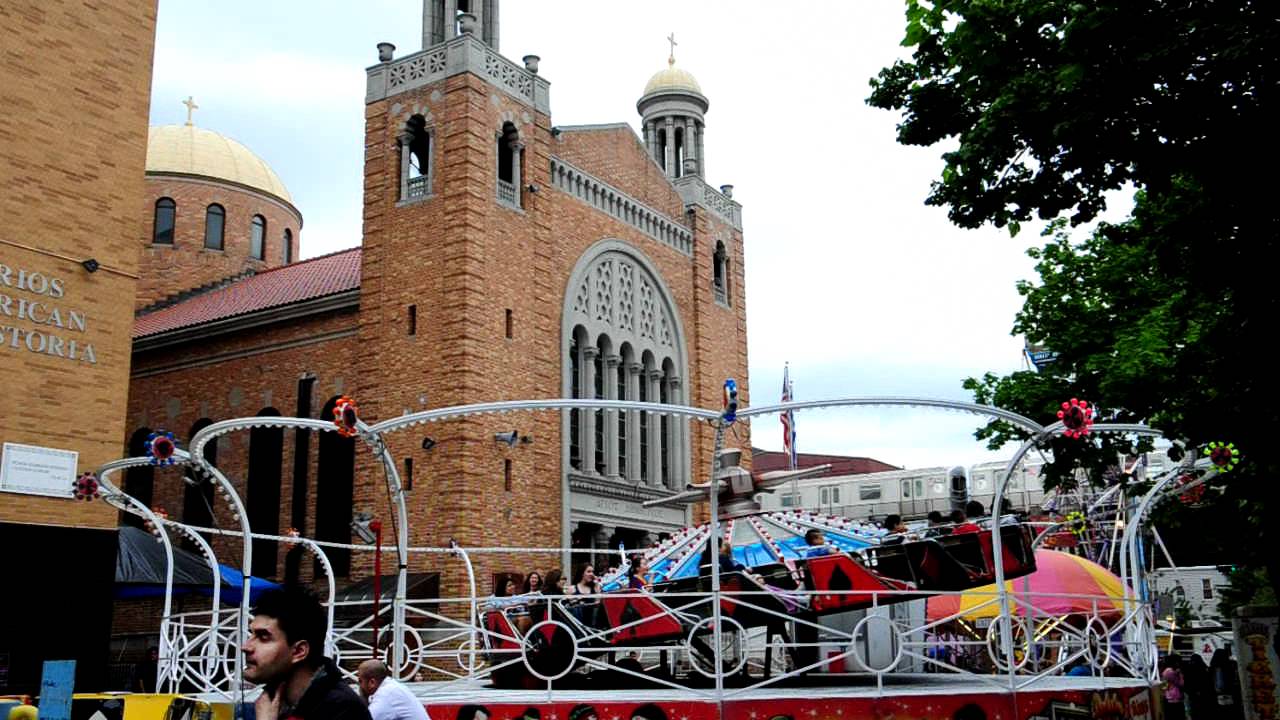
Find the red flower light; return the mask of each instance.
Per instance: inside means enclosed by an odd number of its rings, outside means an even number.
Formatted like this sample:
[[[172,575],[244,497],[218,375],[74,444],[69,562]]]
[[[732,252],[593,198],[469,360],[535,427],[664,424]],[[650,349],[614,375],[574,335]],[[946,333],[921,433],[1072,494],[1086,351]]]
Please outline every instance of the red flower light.
[[[1093,408],[1086,402],[1073,397],[1069,402],[1063,402],[1057,416],[1062,422],[1065,428],[1063,435],[1069,438],[1081,438],[1088,435],[1093,424]]]

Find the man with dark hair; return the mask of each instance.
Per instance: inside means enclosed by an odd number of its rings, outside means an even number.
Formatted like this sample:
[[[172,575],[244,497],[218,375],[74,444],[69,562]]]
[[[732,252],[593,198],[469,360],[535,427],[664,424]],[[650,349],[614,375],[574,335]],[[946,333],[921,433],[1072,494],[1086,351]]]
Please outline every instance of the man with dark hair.
[[[244,678],[264,688],[255,705],[256,720],[371,720],[367,706],[343,681],[337,665],[323,655],[327,622],[323,608],[313,594],[299,587],[289,586],[264,592],[253,608],[248,638],[243,649],[245,655]]]
[[[374,720],[430,720],[423,703],[401,683],[390,677],[390,670],[381,660],[369,659],[360,664],[357,670],[357,683],[362,694],[368,703],[369,712]]]
[[[964,512],[968,519],[976,519],[985,515],[985,508],[981,502],[975,500],[971,500],[965,505]]]

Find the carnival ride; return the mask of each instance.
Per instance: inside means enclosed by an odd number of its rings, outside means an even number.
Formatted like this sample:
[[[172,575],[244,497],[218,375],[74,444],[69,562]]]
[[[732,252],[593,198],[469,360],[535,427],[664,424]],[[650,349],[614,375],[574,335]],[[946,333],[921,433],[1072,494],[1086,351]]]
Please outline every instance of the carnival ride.
[[[566,399],[503,402],[440,408],[367,425],[349,397],[337,403],[333,420],[259,416],[220,421],[196,433],[185,452],[165,433],[154,435],[146,456],[113,461],[76,481],[77,497],[98,497],[145,520],[170,559],[161,625],[158,689],[193,688],[217,697],[243,701],[241,642],[250,612],[247,592],[234,610],[220,606],[219,572],[213,571],[212,605],[207,611],[175,614],[171,607],[172,533],[190,540],[214,569],[218,558],[201,533],[235,534],[240,540],[240,569],[250,583],[253,538],[301,545],[317,558],[327,590],[329,626],[326,649],[349,672],[353,661],[385,652],[395,675],[469,693],[486,684],[551,690],[610,681],[681,689],[723,698],[843,666],[873,681],[878,692],[901,676],[927,671],[957,675],[1016,691],[1062,673],[1069,663],[1085,662],[1095,676],[1123,676],[1145,684],[1156,680],[1153,626],[1138,537],[1143,520],[1157,502],[1196,488],[1230,465],[1232,457],[1188,457],[1177,469],[1157,476],[1143,496],[1132,498],[1117,557],[1124,597],[1093,597],[1108,608],[1106,617],[1096,611],[1058,629],[1064,652],[1049,666],[1030,663],[1034,624],[1046,607],[1027,590],[1016,592],[1006,582],[1035,570],[1034,540],[1014,519],[993,517],[971,533],[915,538],[894,536],[842,519],[797,512],[761,513],[752,498],[798,475],[789,472],[755,478],[737,464],[737,451],[723,448],[725,430],[735,422],[782,412],[837,407],[907,407],[945,409],[1008,422],[1028,434],[996,487],[995,508],[1024,456],[1053,436],[1067,433],[1084,442],[1091,431],[1158,437],[1159,431],[1142,425],[1097,423],[1074,402],[1066,416],[1048,427],[998,407],[900,396],[792,402],[738,411],[736,395],[728,385],[722,411],[630,401]],[[631,589],[612,576],[599,595],[487,600],[477,594],[472,557],[484,554],[559,553],[567,560],[574,550],[559,548],[409,547],[404,491],[385,437],[413,426],[485,413],[567,411],[634,411],[707,422],[716,430],[709,482],[657,502],[708,502],[711,521],[688,529],[643,554],[654,575],[650,588]],[[381,466],[396,510],[394,551],[401,558],[390,606],[370,608],[362,620],[344,628],[334,627],[336,585],[325,549],[369,551],[369,547],[253,533],[238,493],[223,472],[204,460],[203,448],[221,436],[258,427],[296,428],[361,438]],[[239,529],[194,528],[158,515],[112,482],[117,472],[145,464],[184,466],[195,483],[211,482],[230,509]],[[984,636],[974,641],[991,661],[983,673],[959,667],[930,652],[931,634],[943,624],[984,608],[995,608]],[[407,569],[414,559],[439,567],[450,564],[466,578],[464,596],[410,601],[406,596]],[[926,618],[898,610],[991,583],[990,595],[951,614]],[[829,542],[816,552],[800,539],[810,529],[821,529]],[[370,629],[384,623],[388,647],[375,646]],[[517,623],[515,602],[522,602],[531,622]],[[720,566],[720,546],[728,546],[728,567]]]

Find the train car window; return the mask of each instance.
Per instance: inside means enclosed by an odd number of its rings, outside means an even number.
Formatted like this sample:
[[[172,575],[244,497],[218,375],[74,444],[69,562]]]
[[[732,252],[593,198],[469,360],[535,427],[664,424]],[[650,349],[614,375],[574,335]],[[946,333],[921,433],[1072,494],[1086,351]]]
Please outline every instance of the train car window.
[[[859,498],[861,501],[880,500],[882,496],[881,484],[877,483],[872,484],[864,484],[859,487]]]

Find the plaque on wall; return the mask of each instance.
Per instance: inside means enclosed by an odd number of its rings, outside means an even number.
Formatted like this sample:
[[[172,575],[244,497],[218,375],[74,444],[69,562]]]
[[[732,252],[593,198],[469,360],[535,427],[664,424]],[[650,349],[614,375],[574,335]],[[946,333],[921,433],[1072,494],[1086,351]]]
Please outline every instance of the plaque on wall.
[[[71,498],[78,465],[78,452],[66,450],[5,442],[0,457],[0,491],[43,495],[56,497]]]

